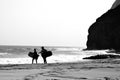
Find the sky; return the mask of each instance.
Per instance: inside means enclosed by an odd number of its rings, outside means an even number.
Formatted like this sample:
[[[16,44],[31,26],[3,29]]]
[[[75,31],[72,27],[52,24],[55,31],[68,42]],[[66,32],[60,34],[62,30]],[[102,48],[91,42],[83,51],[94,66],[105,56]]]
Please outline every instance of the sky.
[[[94,23],[97,18],[99,17],[109,9],[110,9],[112,5],[115,0],[0,0],[0,45],[24,45],[43,46],[71,46],[82,47],[86,47],[87,36],[88,34],[88,29],[92,23]]]

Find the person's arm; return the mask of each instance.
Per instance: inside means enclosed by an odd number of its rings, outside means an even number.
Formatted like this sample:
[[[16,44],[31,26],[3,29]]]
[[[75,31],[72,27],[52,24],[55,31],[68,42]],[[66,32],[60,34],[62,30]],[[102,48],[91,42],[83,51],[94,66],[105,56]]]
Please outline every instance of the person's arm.
[[[39,53],[40,55],[42,53],[42,49]]]

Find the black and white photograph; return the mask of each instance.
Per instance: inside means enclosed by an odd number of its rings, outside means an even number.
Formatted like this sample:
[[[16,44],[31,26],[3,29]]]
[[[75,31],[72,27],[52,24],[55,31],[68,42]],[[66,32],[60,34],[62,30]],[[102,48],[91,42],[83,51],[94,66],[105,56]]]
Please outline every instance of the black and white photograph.
[[[120,80],[120,0],[0,0],[0,80]]]

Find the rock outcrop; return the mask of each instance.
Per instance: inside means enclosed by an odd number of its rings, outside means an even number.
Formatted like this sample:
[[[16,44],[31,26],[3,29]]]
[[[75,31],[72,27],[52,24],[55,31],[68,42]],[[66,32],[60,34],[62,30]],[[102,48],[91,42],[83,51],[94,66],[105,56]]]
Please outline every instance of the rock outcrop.
[[[120,6],[120,0],[116,0],[112,6],[111,9],[113,9],[117,7],[119,4]]]
[[[111,49],[120,50],[120,5],[116,4],[116,2],[115,2],[110,10],[109,10],[104,14],[96,20],[96,22],[91,25],[88,31],[89,35],[88,33],[87,48],[88,49]],[[118,1],[118,0],[115,0],[117,1]],[[120,4],[120,0],[119,1]]]

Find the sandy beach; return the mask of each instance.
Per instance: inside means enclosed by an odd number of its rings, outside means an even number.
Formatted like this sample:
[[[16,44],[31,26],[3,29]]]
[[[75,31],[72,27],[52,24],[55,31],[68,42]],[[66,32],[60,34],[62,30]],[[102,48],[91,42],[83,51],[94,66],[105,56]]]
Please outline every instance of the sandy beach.
[[[120,21],[120,0],[34,0],[0,0],[0,40],[0,80],[120,80]]]
[[[66,63],[61,63],[45,64],[14,64],[4,65],[0,65],[0,80],[120,80],[120,60],[110,59],[106,59],[104,60],[95,60],[83,62]]]

